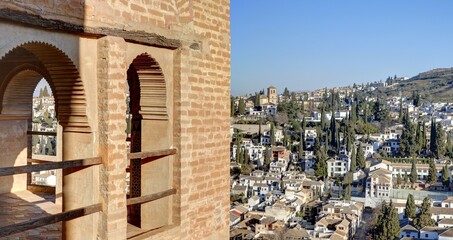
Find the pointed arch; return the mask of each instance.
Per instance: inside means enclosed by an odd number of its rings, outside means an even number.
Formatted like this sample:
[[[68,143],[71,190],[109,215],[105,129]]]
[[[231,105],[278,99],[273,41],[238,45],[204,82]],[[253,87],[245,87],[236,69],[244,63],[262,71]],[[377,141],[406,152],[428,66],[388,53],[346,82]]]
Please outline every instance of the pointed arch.
[[[39,74],[48,81],[55,98],[57,117],[65,132],[66,131],[91,132],[86,113],[86,102],[84,86],[76,67],[70,58],[62,51],[56,47],[50,44],[41,42],[29,42],[18,46],[7,53],[0,61],[0,109],[2,114],[7,114],[9,109],[17,103],[16,107],[24,103],[26,97],[31,101],[34,88],[39,80],[36,80],[36,74]],[[20,86],[20,89],[13,86]]]

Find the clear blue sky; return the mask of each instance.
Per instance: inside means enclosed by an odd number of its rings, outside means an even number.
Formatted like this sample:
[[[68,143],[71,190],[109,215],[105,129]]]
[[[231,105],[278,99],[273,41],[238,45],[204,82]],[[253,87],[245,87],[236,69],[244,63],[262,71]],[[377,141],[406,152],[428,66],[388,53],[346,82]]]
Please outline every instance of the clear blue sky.
[[[453,0],[382,0],[376,1],[346,0],[231,0],[231,82],[232,96],[259,91],[270,85],[276,86],[280,94],[286,86],[290,91],[311,90],[326,87],[343,86],[358,83],[382,80],[394,75],[412,77],[420,72],[440,67],[453,67]]]

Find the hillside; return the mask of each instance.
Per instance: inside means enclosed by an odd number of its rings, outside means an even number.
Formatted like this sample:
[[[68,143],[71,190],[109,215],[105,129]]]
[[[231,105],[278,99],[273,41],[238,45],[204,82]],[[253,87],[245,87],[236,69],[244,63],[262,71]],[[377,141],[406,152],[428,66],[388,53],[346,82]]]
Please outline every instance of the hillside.
[[[422,98],[432,101],[453,101],[453,68],[439,68],[423,72],[407,80],[399,82],[389,87],[382,88],[373,92],[372,95],[380,95],[395,96],[399,95],[400,90],[403,97],[404,96],[411,96],[414,91],[417,91],[421,94]]]

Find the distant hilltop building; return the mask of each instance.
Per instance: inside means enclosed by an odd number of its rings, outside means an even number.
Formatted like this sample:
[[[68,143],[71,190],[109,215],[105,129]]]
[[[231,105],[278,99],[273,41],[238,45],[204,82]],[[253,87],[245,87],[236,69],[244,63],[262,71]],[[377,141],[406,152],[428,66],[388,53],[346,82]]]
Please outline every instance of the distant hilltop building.
[[[274,86],[269,86],[267,90],[268,94],[268,102],[271,103],[276,104],[277,102],[277,93],[276,89],[277,90]]]

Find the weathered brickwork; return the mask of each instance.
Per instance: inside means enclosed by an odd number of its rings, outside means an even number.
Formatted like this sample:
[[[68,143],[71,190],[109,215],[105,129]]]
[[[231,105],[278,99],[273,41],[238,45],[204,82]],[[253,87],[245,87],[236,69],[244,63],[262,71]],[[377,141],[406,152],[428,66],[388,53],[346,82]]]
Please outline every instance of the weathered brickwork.
[[[123,220],[127,217],[125,200],[127,195],[124,190],[126,186],[124,179],[126,179],[126,174],[125,170],[127,165],[126,150],[126,144],[124,141],[126,134],[121,130],[126,128],[126,123],[124,120],[124,114],[126,111],[126,93],[125,89],[127,83],[124,79],[126,78],[126,71],[125,52],[126,44],[123,39],[112,37],[105,37],[98,40],[98,55],[100,59],[98,62],[98,88],[105,90],[99,93],[99,147],[100,155],[104,161],[104,168],[100,177],[101,191],[101,198],[104,206],[104,210],[100,216],[102,225],[99,226],[99,233],[103,239],[113,239],[119,236],[125,236],[127,229],[127,222]]]
[[[50,0],[8,0],[0,2],[0,10],[6,8],[40,16],[45,19],[52,19],[92,28],[113,28],[128,31],[142,31],[146,34],[155,34],[180,43],[179,47],[174,48],[164,44],[159,47],[159,43],[148,44],[130,41],[117,36],[93,36],[89,38],[79,32],[63,33],[40,29],[40,40],[52,45],[53,40],[68,34],[79,40],[78,46],[61,45],[62,52],[68,51],[65,47],[93,55],[89,59],[80,57],[80,62],[76,62],[86,93],[87,116],[91,131],[87,138],[93,145],[91,153],[102,158],[103,163],[99,168],[99,182],[93,182],[100,185],[99,199],[104,210],[90,220],[97,226],[96,236],[90,236],[85,239],[126,239],[127,234],[126,182],[127,153],[125,127],[127,72],[131,59],[140,54],[147,52],[159,62],[166,78],[172,85],[171,106],[167,106],[171,119],[173,135],[170,139],[178,152],[171,161],[173,186],[178,192],[172,197],[171,224],[157,231],[152,231],[141,235],[135,239],[227,239],[229,232],[229,164],[230,58],[230,9],[228,0]],[[31,29],[23,34],[34,34]],[[65,191],[77,191],[76,187]]]

